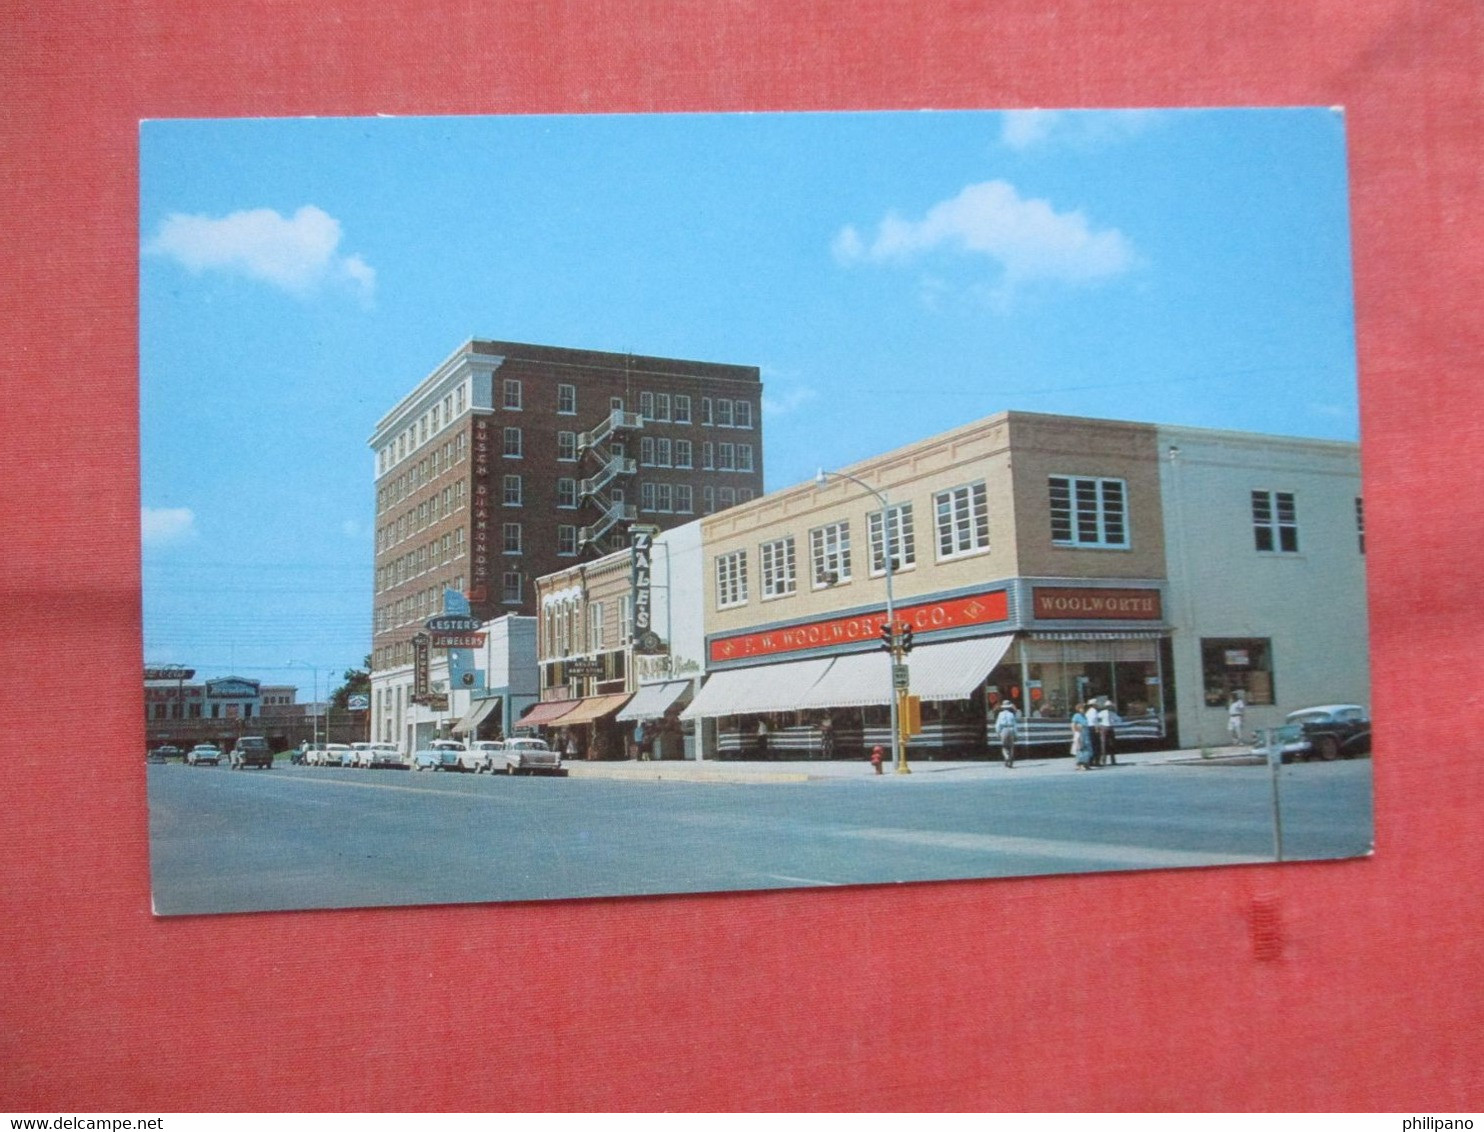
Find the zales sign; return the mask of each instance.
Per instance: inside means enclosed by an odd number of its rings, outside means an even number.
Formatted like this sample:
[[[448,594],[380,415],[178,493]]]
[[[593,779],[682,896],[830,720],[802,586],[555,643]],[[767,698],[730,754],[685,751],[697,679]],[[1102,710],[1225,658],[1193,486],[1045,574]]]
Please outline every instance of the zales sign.
[[[1034,617],[1039,620],[1160,620],[1162,616],[1161,593],[1154,589],[1110,589],[1098,588],[1034,587],[1033,592]]]

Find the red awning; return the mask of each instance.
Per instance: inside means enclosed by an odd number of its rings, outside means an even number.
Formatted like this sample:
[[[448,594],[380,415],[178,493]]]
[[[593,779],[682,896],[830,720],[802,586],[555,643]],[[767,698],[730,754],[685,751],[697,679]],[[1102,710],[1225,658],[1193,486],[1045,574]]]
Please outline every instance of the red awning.
[[[578,700],[540,702],[535,705],[516,722],[515,727],[546,726],[569,712],[579,704]]]

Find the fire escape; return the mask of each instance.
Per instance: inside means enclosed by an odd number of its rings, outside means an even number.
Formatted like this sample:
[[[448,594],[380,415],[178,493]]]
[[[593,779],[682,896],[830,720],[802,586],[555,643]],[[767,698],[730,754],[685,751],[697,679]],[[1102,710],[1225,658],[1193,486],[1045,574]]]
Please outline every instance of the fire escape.
[[[640,430],[643,426],[641,414],[615,409],[595,429],[578,435],[579,460],[590,453],[599,466],[591,477],[581,480],[579,486],[581,501],[596,508],[600,513],[593,523],[580,528],[579,539],[583,551],[601,554],[620,548],[629,524],[637,520],[637,505],[626,498],[614,501],[608,490],[615,479],[634,475],[638,467],[634,458],[612,452],[608,446],[615,434]]]

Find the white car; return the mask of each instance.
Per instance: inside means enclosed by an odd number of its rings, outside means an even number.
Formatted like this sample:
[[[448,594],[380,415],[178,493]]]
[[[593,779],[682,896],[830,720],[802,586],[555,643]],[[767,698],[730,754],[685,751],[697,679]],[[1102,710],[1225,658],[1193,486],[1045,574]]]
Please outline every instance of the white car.
[[[306,754],[305,761],[308,765],[327,766],[342,766],[351,765],[351,759],[355,753],[349,745],[331,743],[312,746]]]
[[[432,740],[428,746],[414,752],[412,768],[420,771],[425,769],[435,771],[457,771],[463,769],[460,760],[465,748],[463,744],[452,740]]]
[[[406,764],[402,758],[398,747],[392,743],[379,742],[353,744],[357,766],[365,769],[382,768],[406,769]]]
[[[202,765],[209,764],[215,766],[220,765],[222,756],[219,748],[212,744],[204,743],[195,745],[186,755],[185,759],[186,765]]]
[[[493,773],[497,767],[503,768],[505,747],[504,742],[493,740],[476,740],[464,751],[459,754],[460,769],[477,773],[488,771]]]
[[[505,773],[510,775],[540,773],[566,776],[566,769],[562,766],[560,753],[552,748],[543,740],[535,738],[513,738],[504,741],[502,754]]]

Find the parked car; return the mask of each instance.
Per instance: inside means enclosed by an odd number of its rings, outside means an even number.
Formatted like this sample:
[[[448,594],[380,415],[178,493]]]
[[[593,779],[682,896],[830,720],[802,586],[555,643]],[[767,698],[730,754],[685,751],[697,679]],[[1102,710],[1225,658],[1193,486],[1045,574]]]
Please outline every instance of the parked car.
[[[326,746],[326,753],[327,765],[333,766],[350,767],[355,765],[355,750],[348,744],[341,744],[331,743]]]
[[[475,740],[460,756],[460,769],[477,773],[492,772],[498,767],[503,768],[504,743],[496,740]]]
[[[186,764],[191,765],[202,765],[209,764],[215,766],[219,765],[221,760],[221,750],[211,743],[196,744],[186,755]]]
[[[392,743],[378,742],[380,743],[358,743],[352,745],[356,753],[356,765],[365,769],[382,768],[407,769],[407,765],[403,758],[397,745]]]
[[[1353,757],[1370,754],[1371,748],[1371,724],[1366,707],[1355,704],[1328,704],[1296,710],[1286,715],[1284,724],[1275,730],[1273,739],[1280,747],[1282,760],[1286,762],[1319,758],[1327,761],[1342,757]],[[1252,749],[1254,754],[1265,754],[1266,747],[1260,744]]]
[[[271,770],[274,761],[273,753],[266,738],[258,736],[245,736],[239,738],[234,745],[230,757],[230,766],[234,769],[240,769],[251,766]]]
[[[463,769],[460,759],[465,750],[463,743],[451,740],[433,740],[427,746],[416,751],[413,757],[413,770],[449,771],[458,771]]]
[[[178,747],[166,744],[155,747],[147,753],[147,762],[154,763],[164,763],[172,759],[184,759],[184,752]]]
[[[561,763],[560,753],[552,748],[543,740],[536,738],[512,738],[503,742],[504,772],[511,775],[541,773],[565,776],[567,772]]]

